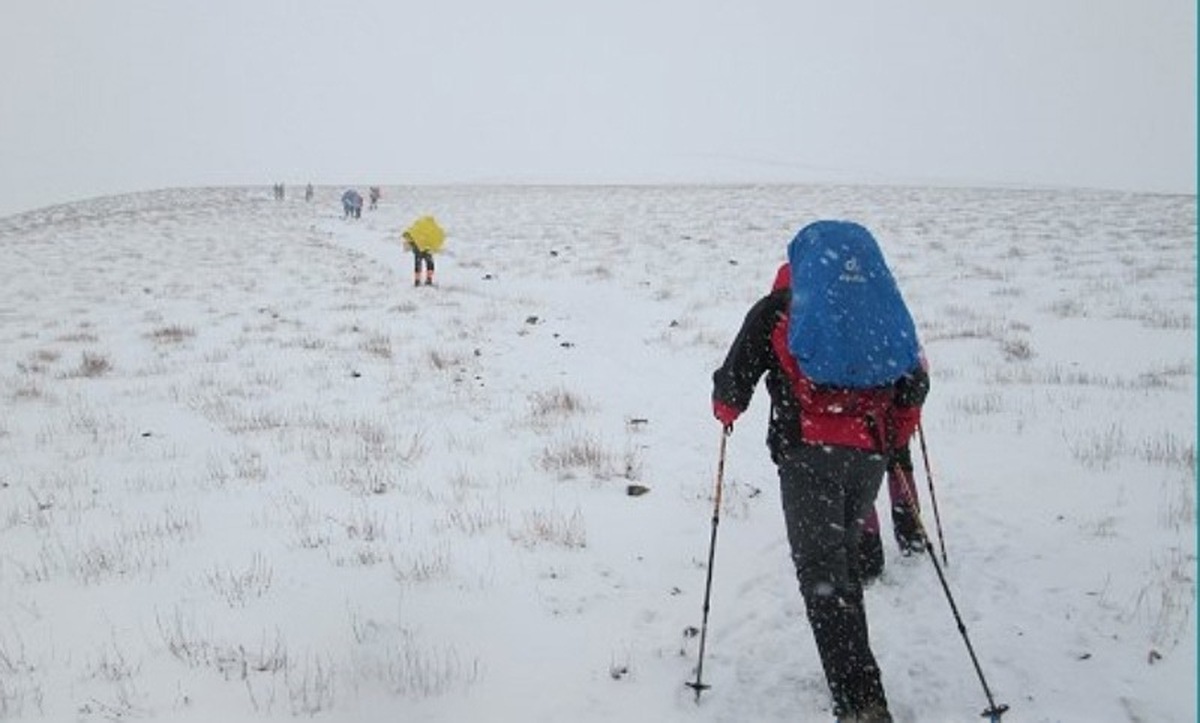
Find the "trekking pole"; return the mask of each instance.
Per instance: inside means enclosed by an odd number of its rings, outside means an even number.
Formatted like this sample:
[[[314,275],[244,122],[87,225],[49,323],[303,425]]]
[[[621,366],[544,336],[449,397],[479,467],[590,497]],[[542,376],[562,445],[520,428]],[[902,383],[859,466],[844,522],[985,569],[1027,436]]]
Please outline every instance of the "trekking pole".
[[[1000,723],[1001,717],[1010,707],[1006,704],[996,704],[983,672],[952,594],[937,556],[930,543],[918,510],[914,509],[914,516],[918,531],[924,543],[956,622],[958,630],[964,642],[988,702],[988,708],[981,713],[982,717],[988,718],[989,723]],[[915,493],[915,485],[897,462],[893,467],[893,471],[900,476],[910,493]],[[924,453],[924,441],[922,435],[922,449]],[[943,559],[945,555],[943,547]],[[936,513],[936,503],[934,507]]]
[[[1000,723],[1001,717],[1010,707],[1006,704],[996,704],[968,635],[966,627],[962,619],[950,590],[943,571],[932,548],[927,546],[930,557],[957,624],[957,628],[964,642],[988,702],[988,708],[982,712],[980,716],[987,718],[990,723]]]
[[[923,429],[923,425],[918,424],[917,429],[930,496],[943,563],[948,566],[948,562],[939,511],[937,503],[932,472]],[[909,490],[915,494],[915,483],[914,489]]]
[[[699,654],[695,681],[685,684],[695,690],[697,705],[703,691],[712,686],[702,683],[702,673],[704,660],[713,571],[713,566],[722,496],[722,486],[727,438],[732,430],[731,426],[725,426],[722,430],[719,449],[711,527],[711,534],[708,558],[706,582],[702,613],[702,623],[700,635]]]

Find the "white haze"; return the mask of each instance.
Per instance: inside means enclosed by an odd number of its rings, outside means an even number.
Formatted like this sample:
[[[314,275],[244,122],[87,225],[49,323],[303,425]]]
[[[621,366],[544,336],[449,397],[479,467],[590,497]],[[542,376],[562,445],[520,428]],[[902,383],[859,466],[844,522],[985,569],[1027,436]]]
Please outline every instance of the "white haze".
[[[609,0],[574,4],[557,0],[357,0],[352,6],[321,0],[210,0],[187,2],[152,0],[16,0],[0,4],[0,215],[95,196],[168,187],[270,183],[287,178],[326,183],[819,183],[1098,188],[1164,193],[1196,193],[1197,7],[1193,0],[1008,0],[988,3],[947,0],[847,3],[812,0]]]

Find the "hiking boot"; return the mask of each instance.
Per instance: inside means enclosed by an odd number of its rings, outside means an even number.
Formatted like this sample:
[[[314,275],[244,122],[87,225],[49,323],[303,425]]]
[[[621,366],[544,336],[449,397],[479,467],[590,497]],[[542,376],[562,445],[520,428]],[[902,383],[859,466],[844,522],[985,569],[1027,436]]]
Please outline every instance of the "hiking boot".
[[[877,532],[864,532],[861,538],[858,550],[858,561],[857,565],[860,583],[866,585],[873,582],[882,574],[884,566],[884,554],[881,536]]]
[[[908,556],[925,552],[927,544],[917,512],[909,505],[894,505],[892,509],[893,532],[897,543],[902,554]]]

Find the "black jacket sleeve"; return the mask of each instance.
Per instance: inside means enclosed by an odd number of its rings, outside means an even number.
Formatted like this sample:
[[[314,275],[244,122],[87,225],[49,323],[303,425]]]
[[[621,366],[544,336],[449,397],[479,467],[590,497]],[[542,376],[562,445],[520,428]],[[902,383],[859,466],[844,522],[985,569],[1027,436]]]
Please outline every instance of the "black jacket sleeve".
[[[713,399],[741,411],[747,408],[759,380],[772,366],[774,353],[771,347],[771,334],[781,314],[785,313],[789,294],[786,289],[772,293],[756,302],[747,314],[740,329],[727,354],[723,364],[713,374]]]

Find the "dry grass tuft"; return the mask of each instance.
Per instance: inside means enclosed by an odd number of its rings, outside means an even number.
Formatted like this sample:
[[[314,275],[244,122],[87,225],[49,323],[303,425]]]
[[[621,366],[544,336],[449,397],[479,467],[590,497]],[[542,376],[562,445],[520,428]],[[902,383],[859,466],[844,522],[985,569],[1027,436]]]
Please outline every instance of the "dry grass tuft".
[[[535,393],[531,397],[531,415],[537,421],[541,422],[579,414],[589,410],[591,405],[580,396],[560,387],[545,392]]]
[[[427,358],[428,362],[435,370],[442,371],[453,368],[460,367],[463,363],[463,356],[452,354],[433,349],[428,352]]]
[[[80,365],[66,376],[72,377],[79,377],[94,378],[102,376],[112,371],[113,365],[108,356],[100,353],[86,351],[81,354]]]
[[[586,547],[587,543],[586,527],[580,510],[576,509],[569,517],[558,510],[532,510],[525,513],[521,527],[510,531],[510,537],[514,542],[529,547],[546,544],[572,549],[581,549]]]
[[[558,440],[551,446],[544,449],[539,461],[543,469],[558,472],[568,476],[575,470],[587,470],[600,479],[612,476],[615,468],[614,455],[600,444],[595,438],[576,433]]]
[[[393,358],[392,346],[390,337],[384,334],[374,334],[359,344],[359,349],[371,355],[385,360],[389,360]]]
[[[147,336],[156,342],[164,344],[179,343],[196,336],[196,330],[192,327],[183,326],[176,324],[155,328]]]

